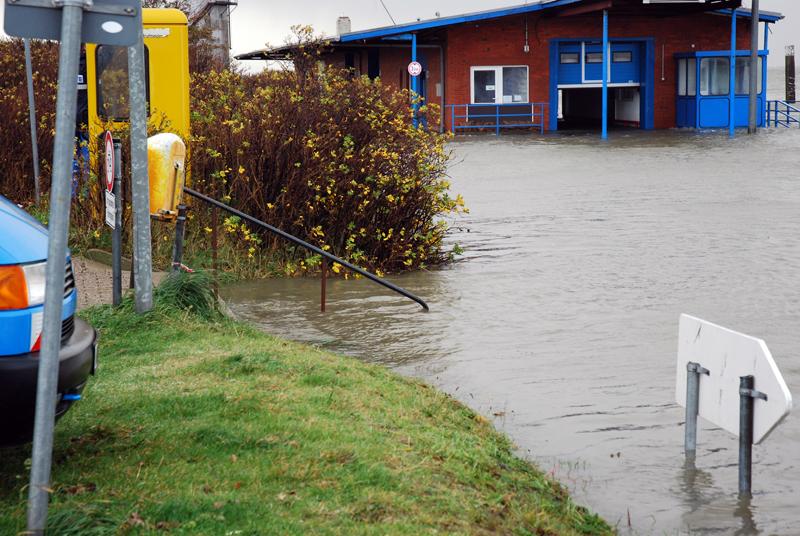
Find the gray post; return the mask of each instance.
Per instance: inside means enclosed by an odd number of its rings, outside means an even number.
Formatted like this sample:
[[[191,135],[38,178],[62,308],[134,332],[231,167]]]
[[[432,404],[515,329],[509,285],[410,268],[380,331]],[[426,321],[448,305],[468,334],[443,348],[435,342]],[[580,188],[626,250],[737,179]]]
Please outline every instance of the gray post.
[[[758,59],[759,23],[759,0],[752,0],[751,29],[751,42],[750,65],[749,88],[749,110],[748,133],[753,134],[757,133],[757,116],[758,104],[757,100],[758,92],[757,85],[760,72]]]
[[[35,203],[38,205],[40,201],[40,177],[38,147],[38,139],[34,91],[32,75],[32,64],[30,42],[29,38],[23,38],[26,68],[28,101],[29,107],[29,118],[31,134],[32,155],[34,175]]]
[[[179,272],[181,269],[184,245],[185,227],[186,222],[187,206],[183,204],[178,204],[178,215],[176,220],[175,239],[173,251],[173,255],[172,272]]]
[[[796,101],[796,82],[795,75],[796,77],[795,62],[795,49],[794,45],[786,46],[785,67],[785,83],[786,101],[792,103]]]
[[[84,2],[80,0],[63,0],[58,82],[52,182],[50,200],[49,233],[42,339],[37,384],[37,393],[30,481],[28,496],[27,526],[29,534],[40,535],[44,533],[47,517],[59,366],[59,353],[61,341],[61,321],[71,194],[70,180],[74,150],[74,134],[77,98],[76,80],[78,75],[82,20]]]
[[[145,313],[153,308],[152,262],[149,193],[149,182],[147,160],[147,108],[145,86],[143,31],[140,25],[138,29],[138,39],[135,45],[128,47],[130,119],[131,155],[132,183],[133,233],[133,269],[135,300],[135,308],[138,313]]]
[[[687,371],[686,419],[685,430],[685,453],[686,457],[693,460],[695,456],[697,435],[697,418],[699,410],[699,404],[700,374],[708,375],[709,371],[698,364],[694,362],[689,362],[686,367]]]
[[[112,283],[113,305],[117,306],[121,303],[122,293],[122,214],[124,205],[123,200],[121,150],[121,141],[115,140],[113,145],[114,149],[114,182],[113,191],[115,199],[115,225],[112,236]]]
[[[739,466],[738,470],[739,488],[739,496],[751,496],[752,472],[752,454],[753,432],[753,412],[754,400],[752,395],[754,386],[754,376],[744,376],[740,378],[740,422],[739,445]]]

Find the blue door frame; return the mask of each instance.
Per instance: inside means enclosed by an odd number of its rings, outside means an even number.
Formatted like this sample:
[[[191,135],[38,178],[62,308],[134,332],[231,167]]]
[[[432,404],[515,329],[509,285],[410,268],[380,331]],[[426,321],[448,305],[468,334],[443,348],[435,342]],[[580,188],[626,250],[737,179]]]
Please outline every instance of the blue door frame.
[[[640,96],[641,106],[640,114],[641,120],[641,129],[650,130],[654,129],[655,75],[655,38],[639,38],[617,37],[611,36],[609,40],[614,52],[614,42],[635,43],[642,45],[640,51],[642,55],[641,60]],[[558,93],[560,62],[560,51],[563,44],[579,42],[602,42],[602,37],[580,37],[576,38],[550,39],[550,45],[549,120],[549,130],[558,131]],[[614,74],[612,69],[612,84]]]

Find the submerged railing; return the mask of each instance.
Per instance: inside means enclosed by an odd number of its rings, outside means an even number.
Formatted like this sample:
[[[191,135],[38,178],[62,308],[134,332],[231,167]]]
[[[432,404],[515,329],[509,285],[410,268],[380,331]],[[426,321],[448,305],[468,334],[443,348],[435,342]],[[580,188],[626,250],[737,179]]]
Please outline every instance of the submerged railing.
[[[496,135],[500,136],[500,130],[508,128],[538,128],[540,133],[544,133],[544,128],[546,103],[509,103],[495,104],[490,103],[486,104],[454,104],[446,105],[450,112],[450,130],[454,133],[460,130],[487,129],[495,130]]]
[[[221,202],[189,188],[184,188],[185,193],[208,204],[216,209],[221,209],[288,241],[315,253],[322,257],[321,279],[321,311],[325,311],[327,267],[327,261],[338,264],[368,279],[418,303],[426,311],[430,310],[427,303],[412,293],[355,265],[305,241]],[[180,265],[180,258],[182,254],[182,240],[176,237],[175,264]],[[176,234],[183,235],[183,229],[176,229]],[[179,220],[179,224],[185,223],[185,215],[183,220]]]
[[[779,100],[767,100],[767,109],[766,120],[767,126],[782,127],[790,128],[793,124],[797,124],[800,128],[800,103],[794,102],[790,102]]]

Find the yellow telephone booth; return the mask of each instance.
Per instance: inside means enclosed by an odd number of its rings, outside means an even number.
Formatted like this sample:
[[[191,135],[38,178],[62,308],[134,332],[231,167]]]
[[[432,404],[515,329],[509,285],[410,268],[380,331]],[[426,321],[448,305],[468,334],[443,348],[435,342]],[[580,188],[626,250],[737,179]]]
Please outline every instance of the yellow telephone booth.
[[[159,130],[175,133],[184,140],[188,140],[190,129],[189,95],[188,22],[184,13],[176,9],[143,9],[143,23],[145,58],[146,94],[149,122]],[[99,139],[107,128],[122,127],[129,117],[128,101],[129,97],[127,47],[86,44],[86,61],[89,134],[94,143]],[[182,173],[150,173],[151,201],[154,216],[169,219],[173,212],[163,200],[176,198],[175,194],[183,185]],[[179,174],[181,185],[161,183],[176,180]],[[97,152],[92,150],[91,161],[97,163]]]

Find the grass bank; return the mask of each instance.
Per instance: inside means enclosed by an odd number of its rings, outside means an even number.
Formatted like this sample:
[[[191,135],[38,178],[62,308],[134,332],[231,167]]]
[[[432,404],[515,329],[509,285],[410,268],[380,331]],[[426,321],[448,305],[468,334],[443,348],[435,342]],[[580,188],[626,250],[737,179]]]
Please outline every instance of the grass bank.
[[[565,489],[513,454],[511,443],[480,416],[448,396],[417,381],[400,377],[385,369],[263,334],[247,325],[214,316],[196,303],[185,303],[204,314],[171,311],[163,299],[156,311],[144,317],[106,307],[90,309],[85,316],[101,331],[100,370],[84,392],[84,398],[57,426],[49,534],[193,534],[226,535],[289,534],[610,534],[604,521],[571,502]],[[24,529],[28,447],[7,450],[0,454],[0,534],[15,534]]]

